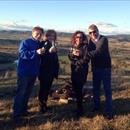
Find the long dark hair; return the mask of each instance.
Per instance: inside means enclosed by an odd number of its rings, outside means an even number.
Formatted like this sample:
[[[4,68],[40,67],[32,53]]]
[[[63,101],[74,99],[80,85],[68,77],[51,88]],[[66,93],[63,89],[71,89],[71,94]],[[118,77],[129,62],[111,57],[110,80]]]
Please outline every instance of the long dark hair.
[[[75,32],[72,37],[71,41],[72,47],[75,43],[75,39],[77,34],[81,34],[82,36],[82,43],[80,44],[86,45],[84,44],[88,44],[88,42],[86,34],[82,31],[79,30]]]

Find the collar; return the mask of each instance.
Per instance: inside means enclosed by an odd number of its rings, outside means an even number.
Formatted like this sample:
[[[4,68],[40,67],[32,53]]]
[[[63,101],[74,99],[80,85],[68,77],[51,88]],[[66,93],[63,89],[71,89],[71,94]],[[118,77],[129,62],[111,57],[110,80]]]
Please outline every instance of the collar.
[[[95,44],[99,41],[100,35],[100,33],[97,38],[94,40],[92,38],[92,42],[96,43]]]
[[[40,42],[37,40],[31,36],[31,38],[33,41]]]
[[[98,42],[100,37],[100,36],[99,34],[96,40],[95,38],[95,42]]]

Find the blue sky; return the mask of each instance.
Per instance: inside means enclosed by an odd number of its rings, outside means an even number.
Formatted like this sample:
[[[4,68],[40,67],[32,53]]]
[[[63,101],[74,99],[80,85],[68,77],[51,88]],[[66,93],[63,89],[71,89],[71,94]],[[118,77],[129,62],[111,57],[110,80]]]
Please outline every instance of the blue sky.
[[[64,1],[56,0],[58,1],[52,0],[49,1],[45,0],[29,0],[25,1],[25,0],[20,1],[14,0],[2,0],[4,1],[0,1],[0,29],[21,29],[26,30],[30,29],[34,26],[38,25],[44,27],[42,28],[48,29],[52,28],[58,31],[62,31],[73,32],[77,30],[82,30],[87,32],[87,29],[89,25],[93,23],[97,25],[99,28],[101,33],[108,34],[116,34],[123,33],[130,34],[130,3],[129,1],[117,0],[111,1],[113,0],[105,1],[101,0],[95,1],[97,0],[68,0]]]

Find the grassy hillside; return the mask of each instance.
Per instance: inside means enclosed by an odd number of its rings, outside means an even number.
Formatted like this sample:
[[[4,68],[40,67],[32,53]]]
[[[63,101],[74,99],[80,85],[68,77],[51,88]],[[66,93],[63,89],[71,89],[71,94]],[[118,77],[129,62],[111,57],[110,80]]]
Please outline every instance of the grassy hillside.
[[[49,97],[48,105],[52,108],[48,112],[44,114],[40,114],[38,111],[38,103],[37,96],[39,88],[39,84],[37,80],[29,102],[29,107],[30,115],[23,120],[20,124],[15,124],[11,118],[12,114],[12,109],[13,99],[15,95],[16,89],[16,75],[15,66],[13,66],[13,69],[7,71],[3,71],[0,75],[5,75],[0,77],[0,129],[3,130],[15,130],[13,129],[20,130],[130,130],[130,46],[126,44],[125,45],[118,41],[118,39],[114,39],[110,38],[110,49],[112,60],[112,81],[113,101],[114,119],[109,121],[105,119],[102,115],[104,111],[104,104],[105,106],[104,100],[103,89],[101,95],[101,113],[96,114],[91,112],[93,104],[92,100],[87,100],[83,103],[85,112],[83,116],[78,120],[73,112],[76,106],[74,102],[66,104],[62,104],[57,101],[51,100],[51,97]],[[59,87],[63,85],[66,81],[70,80],[70,63],[67,57],[68,47],[63,45],[58,46],[59,51],[58,56],[59,54],[60,66],[60,73],[58,81],[54,80],[54,85]],[[90,68],[88,78],[88,87],[92,85],[92,76]],[[17,46],[8,46],[9,50],[15,50],[12,52],[17,52]],[[3,55],[6,57],[5,59],[11,58],[11,55]],[[11,65],[11,62],[6,62],[7,68]],[[15,53],[11,53],[13,57]]]

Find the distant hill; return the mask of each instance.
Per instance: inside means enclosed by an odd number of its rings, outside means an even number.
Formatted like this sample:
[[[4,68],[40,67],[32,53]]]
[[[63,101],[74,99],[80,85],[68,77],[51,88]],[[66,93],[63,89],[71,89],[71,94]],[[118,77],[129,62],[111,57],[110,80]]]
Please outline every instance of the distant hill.
[[[120,42],[130,42],[130,35],[126,34],[121,34],[119,35],[109,35],[108,38],[110,38],[118,40]]]
[[[0,45],[16,44],[17,44],[21,41],[19,40],[25,39],[31,36],[31,31],[13,31],[9,30],[11,31],[2,30],[1,32],[0,30]],[[61,32],[57,32],[58,38],[58,42],[61,43],[65,42],[70,43],[70,38],[71,40],[72,33]]]
[[[11,31],[3,30],[1,31],[0,32],[0,39],[8,39],[19,40],[24,39],[30,36],[31,36],[31,31],[17,31],[13,30],[15,31],[9,30]],[[71,37],[72,35],[72,33],[61,32],[57,32],[59,38],[60,37]]]
[[[12,32],[12,30],[8,31],[7,30],[3,30],[1,31],[0,32],[0,44],[10,44],[8,43],[13,44],[17,44],[20,40],[25,39],[31,36],[31,31],[17,31],[13,30]],[[64,32],[57,32],[58,37],[58,41],[62,43],[65,42],[71,43],[70,42],[72,36],[72,33]],[[130,42],[130,35],[122,34],[118,35],[108,35],[108,38],[115,40],[119,42]]]
[[[0,45],[17,45],[19,42],[20,44],[20,40],[7,39],[0,39]]]
[[[31,32],[29,31],[9,31],[4,30],[0,31],[0,39],[6,39],[10,40],[8,39],[13,40],[19,40],[24,39],[30,36],[31,34]]]

